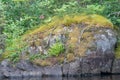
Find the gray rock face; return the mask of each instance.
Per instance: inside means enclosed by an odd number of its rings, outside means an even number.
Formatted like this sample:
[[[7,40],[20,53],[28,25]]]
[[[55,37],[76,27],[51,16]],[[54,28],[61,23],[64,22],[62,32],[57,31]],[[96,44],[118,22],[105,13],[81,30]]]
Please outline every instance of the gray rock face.
[[[111,73],[111,70],[112,66],[111,68],[112,64],[112,59],[100,58],[85,58],[87,59],[84,58],[82,62],[82,74],[96,74],[107,73]]]
[[[60,65],[57,65],[53,66],[49,66],[44,68],[44,75],[47,76],[62,76],[62,69]]]
[[[66,64],[64,64],[62,68],[63,71],[62,72],[64,76],[68,76],[70,64],[68,63]]]
[[[89,47],[87,52],[86,55],[90,57],[102,57],[106,58],[104,57],[109,58],[114,58],[114,50],[116,42],[117,42],[116,35],[111,29],[103,29],[99,30],[99,32],[101,34],[95,34],[94,36],[94,40],[95,41],[91,42],[90,47]]]
[[[86,57],[84,59],[83,57],[82,68],[82,74],[87,73],[97,74],[104,73],[111,73],[112,69],[113,62],[114,58],[114,48],[117,40],[116,39],[115,33],[113,33],[113,31],[109,29],[102,29],[104,30],[99,30],[100,34],[95,34],[94,37],[95,40],[91,43],[91,45],[88,49],[86,53]]]
[[[33,46],[29,47],[27,51],[28,51],[30,55],[36,54],[40,53],[40,52],[39,48],[35,46],[36,47],[31,47]]]
[[[33,63],[32,65],[29,61],[21,60],[20,62],[16,64],[16,68],[19,69],[23,71],[30,71],[34,70],[35,66],[34,68]]]
[[[114,74],[120,73],[120,59],[115,59],[113,63],[112,69],[112,73],[116,73]]]
[[[77,76],[75,75],[80,76],[82,72],[82,68],[80,67],[82,67],[79,59],[74,62],[71,62],[69,68],[68,76]]]

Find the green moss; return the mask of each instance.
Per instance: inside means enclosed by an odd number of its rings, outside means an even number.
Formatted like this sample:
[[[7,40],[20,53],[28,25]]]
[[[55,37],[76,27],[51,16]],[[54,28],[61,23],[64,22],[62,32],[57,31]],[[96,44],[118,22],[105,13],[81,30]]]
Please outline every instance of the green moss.
[[[46,32],[52,28],[54,27],[58,27],[64,25],[68,26],[74,23],[76,24],[81,23],[83,23],[91,25],[96,25],[96,27],[106,27],[113,28],[113,25],[109,20],[102,16],[94,14],[92,15],[78,14],[80,15],[74,15],[70,16],[72,15],[67,15],[61,18],[62,17],[56,17],[56,16],[52,18],[51,22],[50,22],[46,24],[40,25],[40,27],[34,30],[28,31],[28,33],[27,33],[22,37],[25,38],[31,35],[31,36],[37,34],[39,32]]]
[[[118,59],[120,59],[120,43],[117,43],[118,46],[117,47],[115,51],[115,57]]]

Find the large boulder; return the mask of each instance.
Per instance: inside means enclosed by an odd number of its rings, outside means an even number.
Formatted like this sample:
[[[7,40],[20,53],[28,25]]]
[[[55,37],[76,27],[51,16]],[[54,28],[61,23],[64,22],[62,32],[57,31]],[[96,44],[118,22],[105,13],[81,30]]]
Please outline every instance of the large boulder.
[[[118,66],[120,61],[114,61],[115,57],[114,51],[116,42],[117,42],[116,35],[112,25],[109,21],[102,17],[95,15],[91,16],[86,17],[86,15],[84,20],[83,17],[77,16],[79,17],[75,17],[75,19],[77,18],[76,22],[67,25],[68,23],[57,24],[57,22],[55,22],[55,26],[53,23],[49,23],[45,28],[45,26],[41,27],[37,30],[32,32],[32,33],[27,35],[27,36],[24,40],[27,42],[29,47],[21,53],[21,57],[19,62],[13,67],[12,68],[10,72],[15,72],[14,69],[19,71],[15,73],[20,73],[23,77],[28,76],[36,76],[34,75],[41,76],[63,76],[61,75],[68,76],[72,76],[89,75],[105,73],[116,73],[118,69],[119,70]],[[58,52],[57,55],[50,55],[50,50],[53,45],[57,45],[52,49],[57,50],[58,50],[59,54]],[[35,58],[32,62],[29,60],[29,56],[34,56],[36,54],[40,54],[40,55],[39,59]],[[5,69],[9,68],[10,69],[7,62],[2,62],[1,64]],[[61,49],[65,51],[59,51],[59,47],[58,42],[63,45],[64,49]],[[9,71],[7,70],[4,75],[9,76]],[[41,59],[46,56],[46,55],[50,57],[47,58]],[[81,23],[81,19],[85,21]],[[99,21],[98,18],[102,19],[102,23],[100,19]],[[73,19],[74,21],[74,17],[69,19]],[[23,56],[28,56],[26,60],[26,57]],[[64,21],[68,21],[70,20],[66,20]]]

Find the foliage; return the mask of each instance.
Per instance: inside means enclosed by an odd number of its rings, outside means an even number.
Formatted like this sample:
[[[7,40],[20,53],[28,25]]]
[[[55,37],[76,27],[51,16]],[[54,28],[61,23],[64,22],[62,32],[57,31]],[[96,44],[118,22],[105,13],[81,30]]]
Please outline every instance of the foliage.
[[[120,1],[119,1],[115,0],[117,1],[113,1],[106,3],[108,2],[104,3],[105,8],[104,11],[104,15],[108,17],[113,23],[114,24],[118,26],[119,28],[120,26],[120,7],[117,5],[120,5]]]
[[[58,42],[54,44],[48,49],[48,54],[52,56],[57,56],[61,53],[64,52],[65,49],[63,44],[60,42]]]
[[[5,14],[3,13],[5,13],[4,9],[4,5],[2,4],[1,0],[0,1],[0,34],[3,32],[3,30],[2,32],[4,25],[5,27]]]
[[[78,16],[69,18],[69,16],[63,16],[73,14],[75,15],[83,13],[88,14],[97,14],[102,15],[106,17],[115,25],[119,27],[120,25],[120,7],[117,5],[120,5],[120,1],[118,0],[0,0],[2,3],[2,5],[0,1],[0,9],[2,9],[2,11],[0,11],[0,26],[5,24],[6,26],[4,27],[4,31],[3,33],[8,36],[7,37],[6,44],[7,42],[6,49],[5,55],[12,54],[19,53],[21,50],[19,46],[25,47],[23,42],[19,42],[19,38],[27,32],[25,31],[32,30],[35,28],[38,28],[40,24],[40,26],[39,30],[35,31],[36,32],[40,30],[43,31],[46,29],[46,26],[49,26],[50,29],[53,25],[60,23],[61,24],[65,23],[64,24],[68,25],[74,22],[78,23],[80,21]],[[57,43],[58,44],[56,45],[52,45],[55,47],[51,47],[49,50],[51,55],[57,56],[59,53],[60,52],[61,52],[59,47],[57,45],[61,45]],[[65,17],[63,18],[65,19],[57,20],[52,21],[52,17],[55,16]],[[103,20],[103,18],[97,18],[95,16],[96,20],[96,21],[100,22],[100,19],[101,19],[101,23]],[[43,25],[44,23],[48,23],[48,25],[44,25],[41,27],[42,23]],[[7,22],[5,23],[4,17],[5,18]],[[55,22],[53,23],[49,23],[50,21]],[[3,9],[5,14],[5,17],[3,13]],[[53,51],[56,50],[56,47],[58,51]],[[22,45],[18,45],[18,43],[20,44]],[[88,18],[85,20],[86,21]],[[2,18],[1,16],[2,14]],[[64,50],[64,47],[63,48]],[[56,53],[53,53],[54,52]]]
[[[120,20],[119,19],[119,13],[120,9],[118,5],[120,4],[118,0],[112,0],[106,1],[99,0],[101,1],[95,0],[65,0],[67,1],[61,0],[27,0],[3,0],[3,1],[6,6],[5,10],[7,11],[5,12],[6,16],[7,24],[4,33],[11,39],[12,39],[22,35],[28,30],[33,29],[35,27],[39,27],[35,25],[46,23],[50,21],[52,16],[57,15],[57,16],[61,16],[65,14],[80,13],[96,14],[100,14],[105,16],[109,18],[114,24],[119,25]]]
[[[19,61],[20,57],[19,58],[19,53],[11,53],[7,58],[11,59],[9,60],[11,61],[15,63],[15,62]]]
[[[4,12],[5,14],[4,7],[6,7],[2,4],[1,0],[0,1],[0,56],[5,50],[5,40],[6,38],[4,34],[3,33],[4,28],[6,24],[5,20],[5,16]]]

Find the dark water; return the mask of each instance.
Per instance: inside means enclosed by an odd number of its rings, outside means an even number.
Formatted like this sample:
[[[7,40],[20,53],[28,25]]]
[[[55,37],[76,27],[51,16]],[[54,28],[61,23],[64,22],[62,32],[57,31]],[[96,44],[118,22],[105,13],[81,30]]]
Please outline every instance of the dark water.
[[[61,77],[46,77],[42,78],[36,77],[22,78],[18,78],[6,79],[0,79],[1,80],[120,80],[120,75],[117,75],[113,76],[101,76],[87,77],[63,77],[65,78]]]

